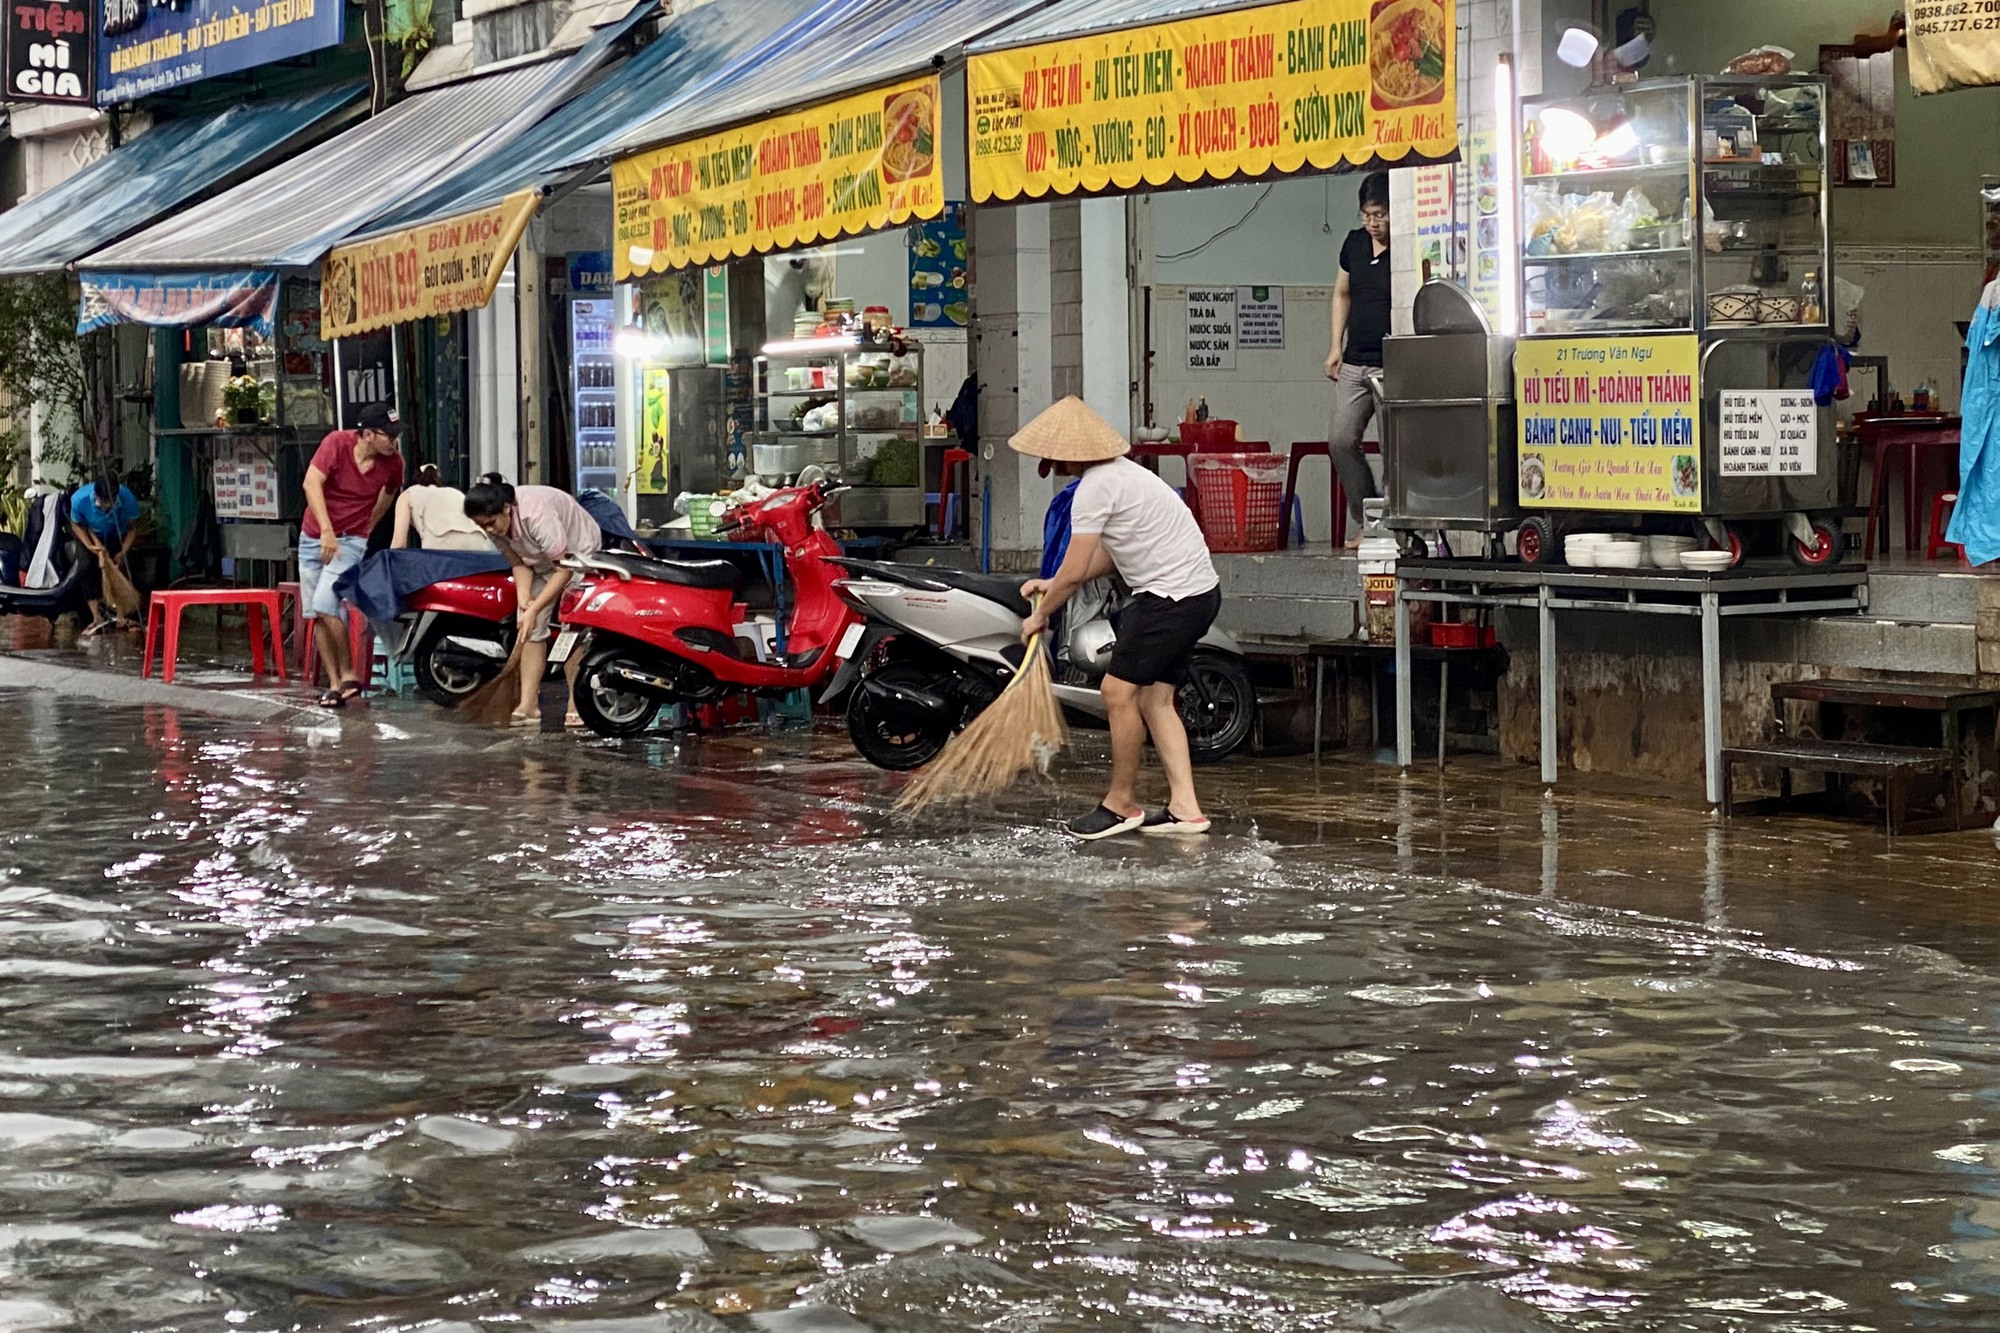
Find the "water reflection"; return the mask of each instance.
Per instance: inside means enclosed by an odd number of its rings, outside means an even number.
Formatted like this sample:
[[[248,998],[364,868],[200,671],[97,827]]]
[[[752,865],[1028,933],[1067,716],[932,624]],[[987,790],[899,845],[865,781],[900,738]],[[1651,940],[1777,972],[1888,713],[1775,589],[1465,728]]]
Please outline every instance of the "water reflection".
[[[1542,800],[1503,829],[1445,787],[1404,781],[1292,842],[1283,819],[1194,847],[1071,848],[1030,817],[903,830],[880,815],[879,778],[784,747],[501,743],[410,718],[320,735],[0,696],[0,724],[32,739],[1,781],[14,811],[0,874],[0,1328],[577,1327],[674,1311],[673,1328],[1348,1328],[1379,1302],[1455,1283],[1484,1283],[1533,1303],[1551,1327],[1639,1329],[1991,1328],[1999,1319],[1991,974],[1892,938],[1752,928],[1725,829],[1619,816],[1622,851],[1591,841],[1594,814]],[[1691,917],[1579,902],[1577,888],[1634,880],[1689,893]],[[1648,879],[1647,842],[1687,849],[1686,882]],[[56,742],[83,728],[122,763],[81,765]],[[1467,879],[1488,857],[1519,896]]]

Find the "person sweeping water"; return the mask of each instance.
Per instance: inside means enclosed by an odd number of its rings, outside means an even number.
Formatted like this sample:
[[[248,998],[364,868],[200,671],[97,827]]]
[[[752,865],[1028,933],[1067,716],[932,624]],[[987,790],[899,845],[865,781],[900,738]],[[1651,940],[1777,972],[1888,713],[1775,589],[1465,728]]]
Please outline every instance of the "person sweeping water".
[[[1186,682],[1193,652],[1220,609],[1220,581],[1199,527],[1181,496],[1151,472],[1127,458],[1130,446],[1120,433],[1078,398],[1069,396],[1038,416],[1008,441],[1017,452],[1050,461],[1061,474],[1079,478],[1070,503],[1071,536],[1066,554],[1052,577],[1028,580],[1020,592],[1038,607],[1022,627],[1024,643],[1043,631],[1050,617],[1089,581],[1115,572],[1133,596],[1116,621],[1117,641],[1101,689],[1108,712],[1112,751],[1110,783],[1099,806],[1068,823],[1069,832],[1089,841],[1126,833],[1201,834],[1211,827],[1195,792],[1188,740],[1176,706],[1177,689]],[[1149,734],[1168,782],[1166,805],[1149,813],[1138,800],[1136,788],[1143,749]]]

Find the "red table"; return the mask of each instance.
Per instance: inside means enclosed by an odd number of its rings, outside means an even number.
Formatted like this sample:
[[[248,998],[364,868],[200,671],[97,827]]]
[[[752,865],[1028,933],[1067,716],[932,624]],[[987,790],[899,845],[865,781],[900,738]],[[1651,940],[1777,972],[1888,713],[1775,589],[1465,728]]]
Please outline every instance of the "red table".
[[[1909,553],[1921,549],[1924,457],[1945,452],[1950,479],[1941,489],[1957,489],[1960,417],[1946,414],[1903,414],[1891,416],[1858,414],[1854,420],[1861,446],[1871,465],[1872,477],[1864,551],[1877,551],[1877,518],[1882,517],[1879,551],[1886,555],[1890,547],[1889,523],[1882,509],[1887,500],[1888,463],[1899,455],[1903,462],[1905,493],[1904,500],[1905,548]]]

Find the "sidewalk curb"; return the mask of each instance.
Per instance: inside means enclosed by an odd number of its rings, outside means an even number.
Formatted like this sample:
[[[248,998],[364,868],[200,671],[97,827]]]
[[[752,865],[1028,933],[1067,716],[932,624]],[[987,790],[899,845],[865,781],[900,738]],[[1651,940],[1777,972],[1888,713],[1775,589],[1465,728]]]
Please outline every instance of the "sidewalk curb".
[[[319,718],[324,710],[268,696],[170,684],[120,673],[61,665],[0,653],[0,688],[32,689],[126,705],[158,705],[252,721],[291,719],[303,721]]]

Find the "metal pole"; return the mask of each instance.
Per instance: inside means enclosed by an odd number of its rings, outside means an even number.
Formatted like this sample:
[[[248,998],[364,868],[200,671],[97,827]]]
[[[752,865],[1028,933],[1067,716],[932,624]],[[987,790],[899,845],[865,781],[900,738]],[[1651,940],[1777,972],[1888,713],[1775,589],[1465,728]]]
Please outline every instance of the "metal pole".
[[[1719,594],[1711,590],[1701,594],[1701,619],[1704,755],[1707,800],[1713,807],[1722,802],[1722,678],[1719,603]]]
[[[1541,776],[1545,784],[1554,784],[1557,780],[1557,716],[1556,637],[1550,587],[1545,582],[1538,589],[1540,678]]]
[[[1411,639],[1411,613],[1400,574],[1396,576],[1394,618],[1397,760],[1400,768],[1407,769],[1412,766],[1414,746],[1411,676],[1413,654]]]
[[[1321,654],[1314,654],[1314,686],[1315,690],[1314,715],[1313,756],[1316,764],[1320,761],[1322,753],[1323,718],[1324,710],[1325,656]]]
[[[1440,679],[1437,748],[1437,765],[1440,770],[1445,766],[1449,679],[1450,670],[1449,657],[1440,660]]]

